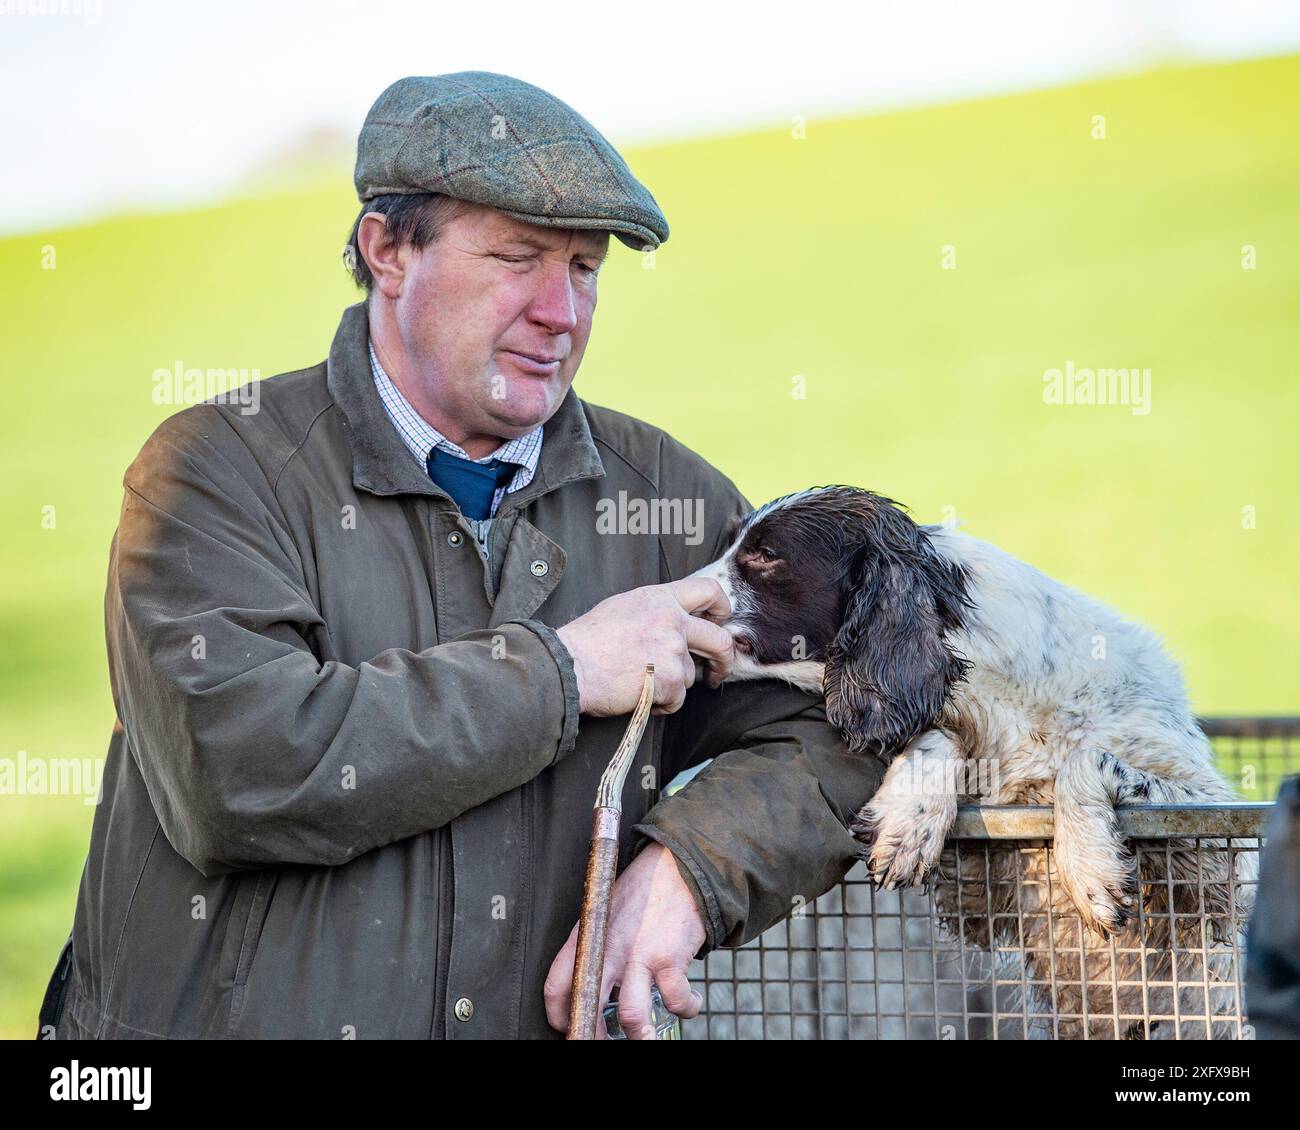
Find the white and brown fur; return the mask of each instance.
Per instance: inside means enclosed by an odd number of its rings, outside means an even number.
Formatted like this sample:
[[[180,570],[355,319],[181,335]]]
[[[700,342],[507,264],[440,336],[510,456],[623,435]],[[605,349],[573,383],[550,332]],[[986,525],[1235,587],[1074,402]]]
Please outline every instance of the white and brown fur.
[[[1152,632],[981,540],[944,527],[917,525],[888,498],[850,487],[822,487],[777,499],[738,522],[730,549],[700,573],[717,579],[729,596],[737,653],[731,680],[776,677],[824,696],[827,715],[852,749],[889,763],[882,785],[851,826],[878,885],[907,888],[933,878],[940,914],[951,929],[960,920],[969,945],[1014,944],[1023,951],[1028,979],[1056,985],[1043,1012],[1083,1014],[1082,983],[1088,985],[1088,1031],[1079,1020],[1056,1021],[1056,1036],[1173,1036],[1173,1025],[1143,1024],[1143,1015],[1174,1012],[1171,990],[1147,989],[1145,1008],[1141,980],[1170,980],[1172,948],[1201,950],[1203,960],[1178,953],[1178,981],[1198,985],[1179,994],[1179,1014],[1220,1015],[1235,1008],[1234,951],[1249,910],[1255,855],[1208,850],[1177,840],[1171,853],[1144,853],[1142,871],[1118,830],[1114,807],[1127,803],[1227,802],[1238,798],[1216,770],[1211,748],[1189,709],[1179,669]],[[989,875],[981,852],[957,859],[944,845],[959,803],[1050,804],[1055,810],[1053,851],[992,852]],[[995,773],[977,774],[942,769],[946,760],[990,759]],[[1226,1035],[1233,1026],[1202,1022],[1177,1035]],[[973,779],[995,783],[990,795],[964,796],[957,789]]]

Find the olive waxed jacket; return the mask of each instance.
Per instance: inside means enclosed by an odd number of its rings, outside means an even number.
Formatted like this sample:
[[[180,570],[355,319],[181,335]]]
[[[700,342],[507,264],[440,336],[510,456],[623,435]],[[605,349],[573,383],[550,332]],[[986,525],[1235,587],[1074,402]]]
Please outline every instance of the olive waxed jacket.
[[[730,518],[750,508],[729,479],[659,429],[568,394],[546,426],[538,473],[527,487],[505,496],[493,526],[490,570],[454,502],[417,467],[386,416],[370,375],[365,304],[346,309],[326,363],[263,381],[256,413],[236,403],[194,405],[162,423],[129,468],[106,590],[106,634],[116,717],[69,942],[51,978],[41,1022],[59,1038],[558,1038],[544,1018],[543,980],[577,918],[596,784],[628,721],[581,716],[571,657],[554,631],[613,593],[684,577],[719,555]],[[625,786],[622,860],[655,838],[673,852],[706,918],[709,947],[740,945],[835,883],[856,858],[847,822],[878,785],[883,765],[848,753],[816,698],[773,681],[692,689],[681,712],[652,718]],[[653,533],[608,521],[622,491],[624,500],[699,500],[702,528]],[[716,758],[683,792],[660,800],[658,791],[682,768]]]

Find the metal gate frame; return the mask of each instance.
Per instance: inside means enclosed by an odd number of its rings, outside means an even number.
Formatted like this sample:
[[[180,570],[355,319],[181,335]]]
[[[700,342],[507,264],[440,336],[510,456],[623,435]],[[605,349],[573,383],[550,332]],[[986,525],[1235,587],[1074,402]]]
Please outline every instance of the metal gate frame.
[[[1271,800],[1230,804],[1124,806],[1117,810],[1121,831],[1139,855],[1145,891],[1156,873],[1163,917],[1138,918],[1142,943],[1129,948],[1070,933],[1059,910],[1052,916],[1051,806],[963,806],[948,841],[948,875],[957,878],[958,906],[940,907],[933,890],[878,892],[859,861],[839,884],[741,948],[714,951],[691,965],[690,980],[705,998],[700,1016],[682,1022],[683,1039],[818,1039],[1249,1038],[1253,1035],[1242,1007],[1243,955],[1238,930],[1219,931],[1218,940],[1206,938],[1206,890],[1227,866],[1229,901],[1248,908]],[[1201,720],[1224,772],[1243,775],[1246,794],[1274,796],[1283,776],[1300,765],[1300,718],[1227,718]],[[976,915],[964,911],[969,861],[982,861],[986,888],[1017,882],[1012,911],[988,906],[982,946],[970,945],[966,937]],[[1045,853],[1048,897],[1036,910],[1025,911],[1018,867],[1006,863],[1022,852]],[[1021,949],[1027,918],[1048,918],[1049,951]],[[1172,852],[1195,853],[1197,879],[1175,877]],[[1076,996],[1078,1012],[1052,1007]],[[1147,945],[1145,939],[1158,936],[1170,945]]]

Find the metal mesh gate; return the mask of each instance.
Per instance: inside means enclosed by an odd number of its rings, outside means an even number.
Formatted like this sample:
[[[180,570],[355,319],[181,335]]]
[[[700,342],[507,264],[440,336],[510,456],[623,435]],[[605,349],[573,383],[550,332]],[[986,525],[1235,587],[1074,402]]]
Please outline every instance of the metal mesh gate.
[[[683,1039],[828,1039],[1243,1038],[1252,1035],[1242,1008],[1242,932],[1252,897],[1263,828],[1282,777],[1300,767],[1300,719],[1214,719],[1202,723],[1215,742],[1221,770],[1246,794],[1268,800],[1231,805],[1125,806],[1119,810],[1122,829],[1138,857],[1144,890],[1133,929],[1103,943],[1085,931],[1058,886],[1051,856],[1051,807],[988,806],[961,808],[940,869],[945,878],[927,891],[878,892],[858,862],[840,884],[742,948],[715,951],[691,966],[691,982],[706,998],[700,1016],[683,1022]]]

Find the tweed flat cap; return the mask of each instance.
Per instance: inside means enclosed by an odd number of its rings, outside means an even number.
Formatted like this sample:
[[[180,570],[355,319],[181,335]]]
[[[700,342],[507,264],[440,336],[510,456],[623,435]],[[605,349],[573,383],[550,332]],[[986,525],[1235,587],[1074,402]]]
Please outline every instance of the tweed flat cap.
[[[634,250],[652,249],[668,239],[668,222],[650,192],[637,180],[613,146],[575,110],[542,89],[508,76],[478,70],[428,77],[405,77],[387,87],[370,109],[359,136],[354,182],[361,202],[388,193],[436,192],[492,207],[522,221],[550,227],[610,230]]]

